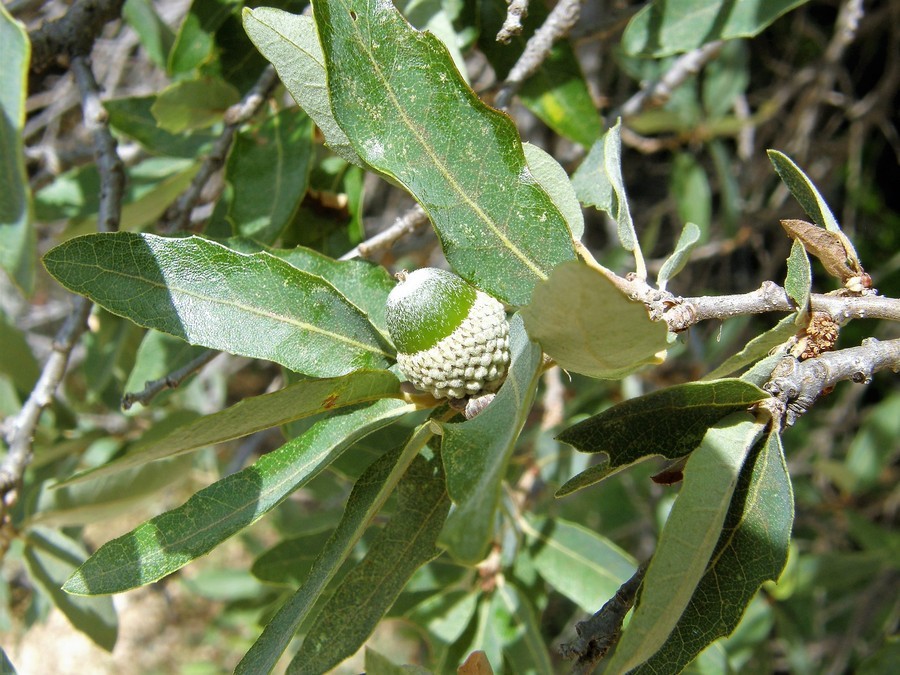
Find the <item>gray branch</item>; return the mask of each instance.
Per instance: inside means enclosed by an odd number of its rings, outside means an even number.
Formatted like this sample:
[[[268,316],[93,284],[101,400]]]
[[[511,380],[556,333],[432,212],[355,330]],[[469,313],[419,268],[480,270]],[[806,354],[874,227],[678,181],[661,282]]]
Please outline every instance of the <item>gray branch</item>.
[[[698,73],[705,64],[717,56],[723,45],[723,41],[719,40],[707,44],[699,48],[686,53],[678,58],[667,72],[659,79],[645,86],[624,103],[618,110],[614,111],[610,117],[614,119],[620,116],[624,118],[633,117],[649,107],[660,106],[669,100],[674,90],[678,88],[689,77]]]
[[[144,389],[138,392],[126,393],[122,399],[122,408],[127,411],[136,403],[140,403],[145,406],[157,395],[165,390],[177,388],[185,379],[214,359],[221,352],[214,350],[207,350],[180,368],[161,378],[146,382]]]
[[[842,381],[848,380],[858,383],[868,383],[873,374],[882,370],[889,369],[896,373],[900,371],[900,339],[881,341],[869,337],[859,346],[825,353],[815,358],[799,361],[794,356],[785,356],[774,369],[770,378],[763,388],[786,405],[785,421],[788,426],[793,425],[797,418],[804,414],[823,393]]]
[[[69,8],[64,16],[54,21],[47,22],[29,35],[32,47],[32,54],[30,68],[33,73],[40,75],[53,66],[68,67],[72,57],[89,55],[97,38],[106,24],[120,17],[124,0],[78,0]]]
[[[12,421],[7,436],[9,450],[0,467],[0,513],[4,514],[18,499],[17,488],[31,460],[33,436],[42,412],[52,401],[56,391],[65,374],[71,352],[85,330],[92,303],[84,297],[75,297],[73,309],[55,337],[52,351],[34,388],[22,408]],[[81,96],[84,122],[93,139],[95,156],[101,181],[101,190],[97,226],[107,231],[117,229],[120,220],[124,187],[124,170],[117,152],[117,145],[108,128],[105,112],[99,100],[99,89],[86,56],[74,56],[71,65]]]
[[[234,137],[240,126],[252,118],[269,97],[279,80],[274,68],[269,64],[251,89],[242,100],[227,109],[224,116],[225,126],[189,186],[165,212],[159,223],[161,230],[171,232],[187,229],[193,209],[198,205],[204,188],[212,177],[224,166],[233,143]]]
[[[652,317],[657,318],[660,314],[654,315],[654,309],[661,312],[661,317],[673,332],[680,332],[703,320],[716,319],[722,320],[742,315],[759,314],[776,311],[785,312],[795,311],[796,307],[784,289],[773,282],[766,281],[755,291],[746,294],[684,298],[667,297],[656,292],[654,298],[645,293],[636,296],[650,306]],[[877,295],[847,296],[820,294],[811,294],[810,310],[825,312],[837,322],[842,324],[852,319],[870,318],[896,321],[900,321],[900,300]]]
[[[507,15],[501,28],[496,37],[497,41],[505,44],[509,42],[512,38],[521,34],[523,27],[521,22],[528,12],[528,0],[509,0]]]
[[[396,219],[391,226],[368,239],[341,256],[339,260],[348,260],[358,257],[367,258],[381,251],[388,249],[399,239],[427,225],[430,221],[425,211],[420,205],[416,204]]]
[[[509,104],[512,97],[527,78],[537,70],[547,57],[555,41],[568,34],[580,16],[581,0],[560,0],[548,16],[544,23],[529,40],[521,56],[510,71],[495,98],[495,107],[505,109]]]

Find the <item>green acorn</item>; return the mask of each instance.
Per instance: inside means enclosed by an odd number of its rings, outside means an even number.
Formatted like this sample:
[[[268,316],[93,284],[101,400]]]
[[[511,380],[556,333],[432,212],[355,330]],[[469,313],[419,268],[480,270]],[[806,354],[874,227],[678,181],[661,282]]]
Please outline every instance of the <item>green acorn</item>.
[[[398,350],[397,361],[402,372],[417,388],[428,392],[437,398],[461,398],[497,390],[505,378],[509,359],[509,326],[503,305],[496,299],[476,289],[453,273],[435,268],[423,268],[408,274],[398,274],[399,283],[388,296],[386,317],[389,333]]]

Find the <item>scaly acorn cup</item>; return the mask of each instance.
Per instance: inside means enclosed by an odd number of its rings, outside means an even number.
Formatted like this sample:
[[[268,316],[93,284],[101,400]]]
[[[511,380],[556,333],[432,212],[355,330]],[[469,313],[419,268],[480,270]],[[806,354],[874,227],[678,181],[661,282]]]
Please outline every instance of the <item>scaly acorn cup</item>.
[[[438,398],[460,398],[496,391],[504,380],[509,362],[509,326],[503,305],[496,299],[476,289],[453,273],[435,268],[423,268],[408,274],[397,274],[399,282],[388,296],[386,317],[389,333],[398,351],[397,359],[399,368],[412,384]]]

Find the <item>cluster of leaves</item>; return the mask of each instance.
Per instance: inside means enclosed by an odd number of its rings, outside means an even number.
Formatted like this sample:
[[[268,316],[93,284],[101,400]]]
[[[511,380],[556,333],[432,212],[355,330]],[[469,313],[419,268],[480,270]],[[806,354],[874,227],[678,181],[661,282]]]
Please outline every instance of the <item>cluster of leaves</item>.
[[[567,427],[559,439],[585,453],[574,456],[529,422],[547,354],[577,378],[585,393],[571,408],[595,414],[598,380],[620,380],[680,349],[664,325],[577,254],[585,229],[582,204],[608,214],[639,278],[648,273],[623,180],[621,125],[604,130],[570,45],[564,40],[521,92],[522,103],[556,133],[590,150],[572,180],[553,157],[521,139],[512,119],[485,105],[461,76],[462,53],[452,23],[482,27],[473,37],[501,77],[511,68],[510,53],[492,42],[506,3],[486,2],[462,9],[451,3],[405,3],[402,14],[389,1],[319,0],[308,17],[297,2],[250,10],[230,1],[196,0],[176,36],[169,33],[147,2],[128,2],[130,17],[150,57],[175,83],[153,95],[106,101],[111,127],[141,145],[147,156],[129,168],[121,232],[91,234],[101,178],[94,164],[65,173],[33,196],[37,221],[68,220],[64,238],[42,258],[47,271],[65,287],[96,302],[99,329],[90,336],[85,367],[89,406],[112,406],[121,392],[171,372],[210,349],[278,364],[288,385],[201,416],[200,390],[135,413],[155,425],[138,439],[87,428],[60,405],[58,429],[44,440],[16,512],[22,556],[33,579],[77,627],[106,649],[116,642],[116,615],[107,595],[149,584],[175,572],[270,515],[281,539],[258,554],[247,574],[268,585],[253,598],[263,628],[236,668],[249,674],[270,671],[299,634],[289,672],[323,673],[357,651],[384,617],[402,617],[424,629],[434,672],[453,670],[472,650],[482,650],[496,671],[552,673],[554,663],[540,619],[561,601],[572,612],[595,613],[638,569],[638,560],[597,530],[639,518],[613,474],[655,455],[684,462],[684,480],[662,526],[633,616],[607,666],[610,672],[677,672],[696,659],[713,669],[741,663],[774,620],[772,610],[754,599],[761,584],[778,578],[788,561],[794,502],[778,425],[756,410],[773,363],[765,354],[803,323],[813,281],[804,243],[794,245],[785,285],[799,310],[704,379],[638,396]],[[403,397],[384,320],[385,298],[395,282],[378,264],[328,256],[360,240],[363,174],[375,173],[408,191],[429,215],[448,263],[458,274],[512,308],[508,380],[484,412],[462,423],[448,407]],[[627,55],[661,59],[719,40],[755,35],[800,2],[745,2],[723,18],[724,2],[652,3],[632,18],[620,42]],[[199,235],[159,236],[145,231],[190,182],[216,138],[223,112],[251,88],[269,60],[299,107],[272,105],[238,131],[224,170],[226,187]],[[280,426],[286,442],[88,554],[77,533],[52,527],[85,525],[155,495],[185,473],[195,452]],[[24,32],[4,14],[0,40],[19,61],[5,76],[3,146],[15,149],[3,210],[3,266],[26,291],[34,285],[34,237],[21,140],[28,47]],[[818,228],[846,239],[813,183],[785,154],[771,153],[775,169]],[[685,228],[655,278],[661,290],[682,270],[693,247],[708,237],[711,215],[682,198]],[[555,504],[532,504],[507,485],[521,475],[513,454],[524,445],[533,450],[530,465],[564,497],[607,478],[603,486]],[[7,365],[13,398],[31,390],[38,371],[22,338],[6,322],[0,326],[20,357]],[[310,517],[288,498],[302,489],[335,506],[321,518]],[[340,215],[322,219],[309,194],[341,194],[347,201]],[[875,571],[888,566],[877,532],[860,523]],[[749,606],[748,619],[726,652],[716,640],[733,632]],[[696,189],[695,163],[680,172],[689,198]],[[392,673],[390,663],[370,651],[367,670]],[[654,487],[648,482],[631,497],[650,504]],[[588,467],[592,453],[607,459]],[[77,440],[64,444],[63,427]]]

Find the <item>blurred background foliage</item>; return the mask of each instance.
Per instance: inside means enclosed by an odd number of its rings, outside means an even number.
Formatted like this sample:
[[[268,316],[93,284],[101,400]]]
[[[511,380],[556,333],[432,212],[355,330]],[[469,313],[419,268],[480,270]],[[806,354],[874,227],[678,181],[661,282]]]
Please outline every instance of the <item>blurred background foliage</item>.
[[[773,171],[764,150],[774,147],[794,158],[821,190],[883,295],[900,296],[900,141],[896,115],[900,77],[900,2],[802,1],[754,38],[732,40],[669,97],[625,114],[629,97],[670,69],[677,55],[650,57],[628,53],[623,31],[644,3],[600,0],[584,4],[579,22],[522,90],[509,109],[523,138],[547,150],[573,174],[604,127],[623,115],[623,172],[636,225],[653,273],[673,248],[684,221],[701,227],[701,244],[669,290],[691,296],[751,291],[767,278],[782,283],[790,244],[777,221],[804,215]],[[120,642],[110,656],[78,638],[54,610],[55,551],[77,540],[92,549],[299,433],[309,421],[258,434],[142,473],[135,488],[66,499],[44,490],[45,480],[105,461],[139,439],[289,382],[292,376],[271,363],[219,355],[195,377],[144,406],[121,411],[121,396],[199,355],[198,350],[97,309],[59,393],[37,428],[34,460],[16,516],[31,524],[30,537],[46,536],[44,559],[25,559],[21,540],[12,541],[0,579],[0,626],[4,647],[21,672],[83,672],[84,657],[100,672],[216,672],[233,667],[303,568],[279,569],[270,547],[280,542],[315,553],[339,517],[352,483],[383,448],[395,446],[411,428],[390,427],[371,436],[267,518],[164,582],[117,597]],[[223,114],[256,84],[266,64],[240,26],[241,3],[235,0],[127,0],[121,20],[108,23],[93,48],[92,62],[129,177],[122,229],[174,233],[185,229],[218,238],[246,233],[256,215],[253,195],[242,196],[240,172],[263,171],[269,159],[259,146],[278,137],[308,180],[283,216],[284,228],[263,238],[287,248],[303,243],[335,258],[389,225],[413,205],[408,194],[330,154],[320,142],[303,145],[305,124],[282,87],[239,132],[222,171],[209,180],[186,225],[173,222],[170,209],[226,129]],[[794,673],[888,673],[900,658],[898,619],[900,396],[895,379],[886,374],[862,385],[841,384],[783,437],[797,504],[791,557],[780,584],[764,586],[733,636],[714,645],[694,667],[705,672]],[[599,487],[556,501],[554,491],[589,461],[553,438],[561,429],[628,397],[701,377],[779,318],[764,316],[693,327],[662,366],[614,383],[548,372],[510,470],[511,494],[525,488],[529,511],[602,534],[641,560],[650,554],[676,490],[648,480],[660,467],[647,462],[610,478]],[[23,139],[40,251],[96,227],[98,176],[75,85],[63,67],[30,74]],[[548,9],[533,0],[524,35],[505,47],[493,40],[506,11],[503,0],[398,2],[413,24],[428,26],[448,42],[476,92],[489,102]],[[69,312],[70,298],[37,266],[33,290],[26,295],[5,276],[0,281],[0,416],[13,416],[32,389],[57,328]],[[468,571],[438,560],[418,573],[370,644],[399,663],[464,657],[426,638],[419,600],[436,588],[466,589]],[[501,562],[536,607],[544,644],[564,642],[590,608],[542,582],[529,553]],[[390,270],[441,264],[440,248],[431,230],[420,230],[377,257]],[[584,241],[601,262],[623,273],[628,263],[607,218],[587,207]],[[7,11],[31,32],[70,9],[61,1],[4,0]],[[898,326],[859,320],[842,332],[840,346],[856,346],[864,337],[897,337]],[[814,261],[814,291],[833,290],[830,279]],[[305,3],[288,0],[275,5],[299,13]],[[570,575],[588,573],[571,562]]]

